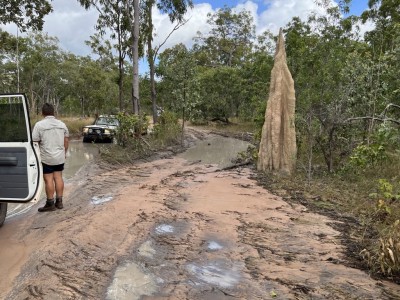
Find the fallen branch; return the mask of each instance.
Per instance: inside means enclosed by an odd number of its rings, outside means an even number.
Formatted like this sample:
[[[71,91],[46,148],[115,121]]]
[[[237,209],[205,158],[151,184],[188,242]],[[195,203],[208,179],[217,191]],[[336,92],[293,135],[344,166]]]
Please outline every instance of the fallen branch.
[[[229,166],[219,169],[215,170],[215,172],[223,171],[228,170],[234,169],[242,166],[250,165],[253,163],[250,161],[244,161],[246,162],[239,163]]]

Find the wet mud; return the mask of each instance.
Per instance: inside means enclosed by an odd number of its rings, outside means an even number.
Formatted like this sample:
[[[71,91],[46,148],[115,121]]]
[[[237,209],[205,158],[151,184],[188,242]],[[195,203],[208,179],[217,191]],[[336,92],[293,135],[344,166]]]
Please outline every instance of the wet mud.
[[[165,157],[124,167],[90,165],[84,168],[67,184],[64,209],[44,214],[37,213],[35,208],[26,214],[8,220],[0,231],[0,265],[2,269],[0,276],[0,299],[391,299],[400,299],[400,286],[392,283],[373,279],[364,271],[346,265],[346,247],[342,244],[341,233],[334,225],[343,222],[314,212],[300,203],[290,203],[270,193],[256,182],[254,169],[245,167],[223,170],[217,165],[171,156]]]

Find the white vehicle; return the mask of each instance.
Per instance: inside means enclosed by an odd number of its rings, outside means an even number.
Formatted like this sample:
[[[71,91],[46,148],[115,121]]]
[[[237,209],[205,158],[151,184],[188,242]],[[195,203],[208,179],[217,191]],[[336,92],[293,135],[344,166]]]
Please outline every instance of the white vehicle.
[[[115,116],[111,115],[101,115],[97,117],[93,125],[88,125],[84,127],[82,131],[83,137],[83,143],[94,142],[113,142],[115,135],[116,130],[119,125],[119,121]]]
[[[0,97],[0,192],[0,227],[6,218],[7,208],[7,203],[26,203],[36,199],[40,196],[42,185],[42,175],[39,150],[38,144],[32,141],[30,120],[27,100],[24,94],[1,94]]]

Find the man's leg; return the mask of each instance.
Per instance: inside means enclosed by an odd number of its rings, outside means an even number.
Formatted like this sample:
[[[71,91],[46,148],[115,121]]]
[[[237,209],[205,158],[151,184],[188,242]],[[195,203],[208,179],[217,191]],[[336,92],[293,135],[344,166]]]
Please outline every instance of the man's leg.
[[[55,190],[54,183],[54,177],[53,173],[47,173],[49,172],[48,170],[44,168],[44,172],[43,177],[45,183],[45,187],[46,197],[47,198],[45,206],[38,209],[39,212],[52,211],[56,209],[54,202],[54,194]]]
[[[62,175],[62,171],[57,171],[53,173],[54,175],[53,177],[55,186],[56,196],[56,201],[55,206],[60,209],[64,208],[63,207],[62,199],[63,197],[64,183]]]
[[[48,174],[43,174],[43,176],[45,184],[45,190],[48,201],[49,200],[54,198],[55,187],[54,182],[54,173],[50,173]]]

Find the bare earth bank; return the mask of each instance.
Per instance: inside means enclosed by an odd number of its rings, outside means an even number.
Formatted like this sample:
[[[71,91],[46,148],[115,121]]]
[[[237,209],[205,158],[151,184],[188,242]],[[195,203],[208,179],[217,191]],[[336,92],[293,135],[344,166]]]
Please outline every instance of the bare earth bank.
[[[253,170],[244,168],[222,171],[212,165],[192,164],[176,156],[116,169],[93,165],[82,170],[66,187],[64,210],[38,214],[36,206],[27,214],[8,220],[0,230],[0,299],[252,299],[400,299],[400,289],[398,285],[371,279],[365,272],[343,265],[344,249],[340,242],[339,233],[327,224],[337,221],[308,211],[304,206],[286,202],[259,186],[251,177]]]

